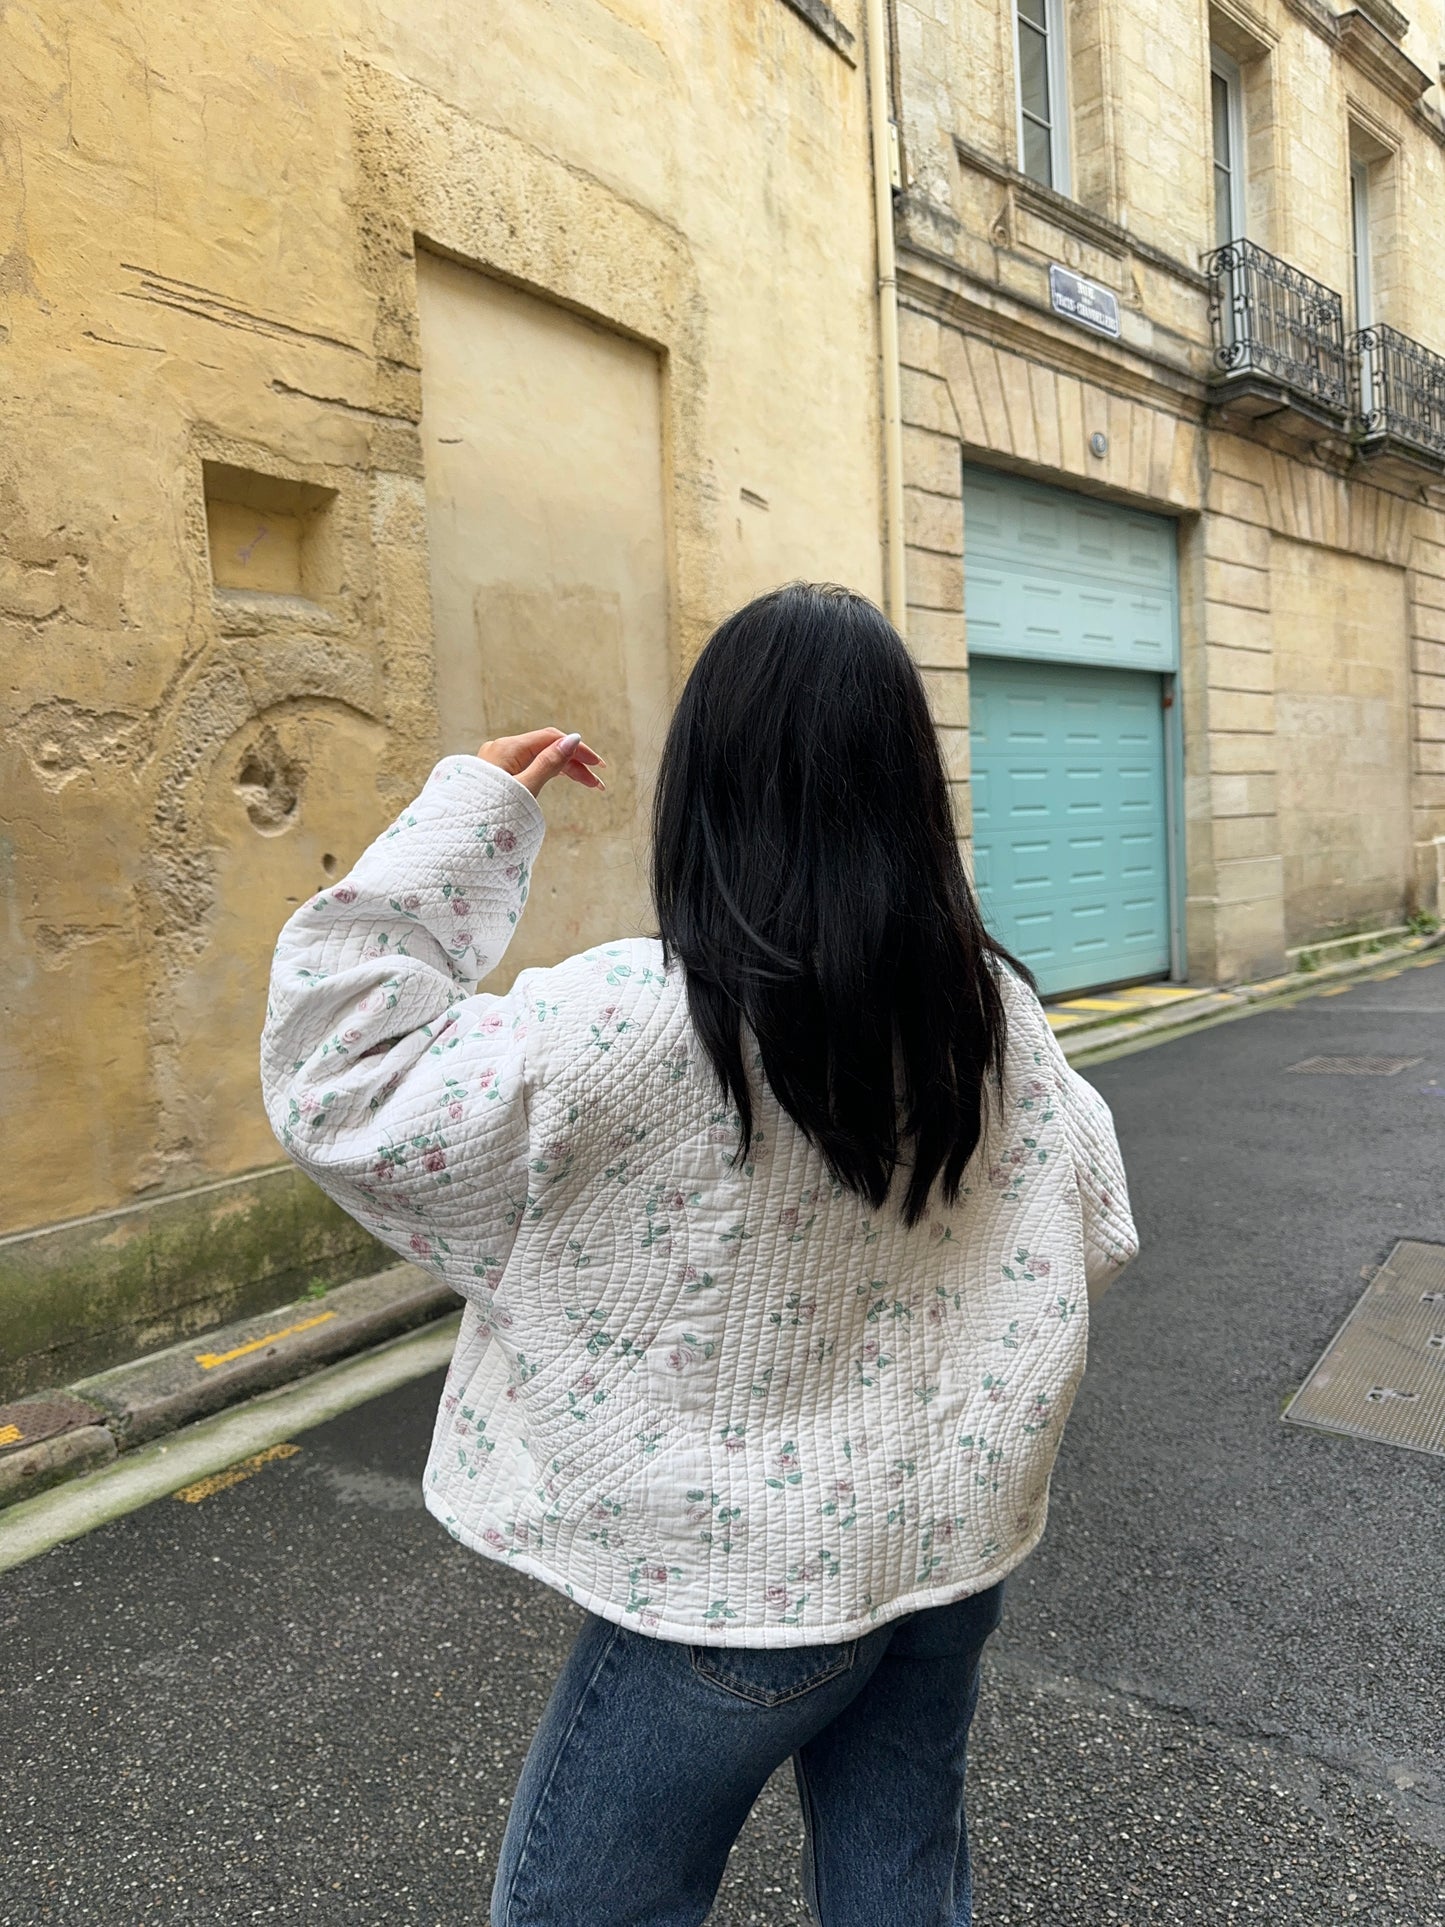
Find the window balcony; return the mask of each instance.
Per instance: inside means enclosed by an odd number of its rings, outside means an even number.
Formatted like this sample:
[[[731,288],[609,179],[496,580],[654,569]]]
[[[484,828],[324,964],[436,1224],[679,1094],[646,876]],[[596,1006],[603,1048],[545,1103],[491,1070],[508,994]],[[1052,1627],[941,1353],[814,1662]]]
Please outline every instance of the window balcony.
[[[1350,362],[1346,350],[1343,305],[1340,295],[1248,240],[1236,240],[1205,255],[1203,266],[1209,282],[1209,307],[1213,345],[1213,403],[1236,414],[1255,418],[1274,417],[1287,432],[1317,434],[1321,428],[1341,434],[1351,410]]]
[[[1356,377],[1358,408],[1355,429],[1360,458],[1395,469],[1445,471],[1445,358],[1388,325],[1376,325],[1356,331],[1347,344]]]

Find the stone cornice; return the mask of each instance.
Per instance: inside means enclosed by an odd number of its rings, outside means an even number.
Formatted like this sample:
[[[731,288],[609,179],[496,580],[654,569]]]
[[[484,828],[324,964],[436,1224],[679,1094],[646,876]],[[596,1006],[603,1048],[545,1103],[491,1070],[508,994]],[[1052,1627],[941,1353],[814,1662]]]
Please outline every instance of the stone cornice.
[[[1421,97],[1435,78],[1416,66],[1379,23],[1384,11],[1378,4],[1358,4],[1343,13],[1335,13],[1320,0],[1284,0],[1287,8],[1339,51],[1342,57],[1412,113],[1412,117],[1435,139],[1445,145],[1445,120],[1422,104]]]
[[[1198,269],[1140,239],[1129,230],[1064,195],[1042,185],[996,157],[955,135],[953,143],[960,163],[1009,188],[1021,204],[1039,216],[1051,220],[1077,236],[1119,256],[1132,256],[1201,293],[1207,292],[1208,280]]]
[[[899,292],[905,306],[1014,351],[1022,357],[1191,420],[1201,420],[1208,399],[1207,384],[1163,357],[1132,345],[1121,345],[1064,333],[1058,317],[1042,303],[973,276],[953,260],[910,240],[899,238]]]

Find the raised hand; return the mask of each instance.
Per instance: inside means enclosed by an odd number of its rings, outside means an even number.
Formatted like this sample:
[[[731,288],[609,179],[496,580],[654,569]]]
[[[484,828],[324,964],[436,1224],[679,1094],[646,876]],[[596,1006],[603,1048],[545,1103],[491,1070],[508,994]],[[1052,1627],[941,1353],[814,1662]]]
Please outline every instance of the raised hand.
[[[477,756],[516,777],[535,797],[551,778],[563,774],[586,787],[602,790],[606,786],[593,767],[605,767],[605,761],[574,733],[566,734],[552,726],[482,743]]]

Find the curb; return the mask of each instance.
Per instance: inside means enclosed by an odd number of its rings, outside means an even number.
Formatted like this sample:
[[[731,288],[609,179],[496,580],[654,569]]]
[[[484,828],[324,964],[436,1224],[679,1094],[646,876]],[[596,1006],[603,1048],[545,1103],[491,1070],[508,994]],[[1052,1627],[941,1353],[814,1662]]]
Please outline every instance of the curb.
[[[1203,992],[1183,1007],[1176,1003],[1117,1021],[1103,1015],[1098,1023],[1080,1023],[1058,1036],[1067,1059],[1076,1065],[1127,1052],[1131,1047],[1168,1041],[1177,1036],[1272,1005],[1305,999],[1327,986],[1365,979],[1391,964],[1406,965],[1445,945],[1445,929],[1408,939],[1368,955],[1351,957],[1307,972],[1297,970],[1280,977]]]
[[[404,1264],[228,1326],[79,1381],[61,1391],[33,1395],[0,1408],[0,1508],[10,1506],[138,1448],[153,1439],[428,1324],[457,1309],[457,1295],[430,1274]]]
[[[89,1475],[0,1512],[0,1572],[11,1570],[52,1549],[254,1456],[277,1456],[272,1447],[448,1364],[461,1318],[455,1313],[318,1371],[296,1383],[280,1386],[123,1455]]]

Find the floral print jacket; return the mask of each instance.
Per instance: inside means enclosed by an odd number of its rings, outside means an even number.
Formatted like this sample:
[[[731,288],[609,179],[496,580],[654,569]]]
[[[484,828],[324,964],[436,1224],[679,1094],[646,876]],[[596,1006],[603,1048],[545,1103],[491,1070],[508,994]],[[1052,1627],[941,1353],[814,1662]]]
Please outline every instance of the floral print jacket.
[[[317,1183],[396,1252],[445,1279],[467,1302],[424,1479],[428,1507],[461,1542],[555,1586],[592,1612],[661,1637],[701,1644],[778,1646],[845,1641],[887,1618],[986,1588],[1024,1558],[1044,1529],[1050,1471],[1085,1360],[1087,1300],[1137,1249],[1120,1158],[1107,1105],[1066,1063],[1034,996],[1009,973],[1006,1085],[957,1201],[910,1231],[839,1186],[764,1085],[752,1155],[732,1166],[739,1125],[691,1031],[680,965],[666,970],[657,940],[624,939],[522,974],[502,996],[475,989],[502,958],[525,902],[545,823],[538,802],[512,777],[473,757],[451,756],[343,881],[315,896],[285,926],[276,953],[261,1061],[268,1114],[284,1148]]]

